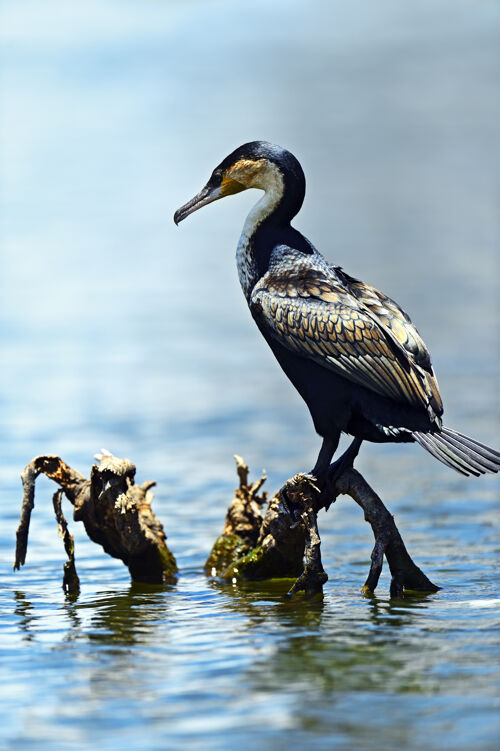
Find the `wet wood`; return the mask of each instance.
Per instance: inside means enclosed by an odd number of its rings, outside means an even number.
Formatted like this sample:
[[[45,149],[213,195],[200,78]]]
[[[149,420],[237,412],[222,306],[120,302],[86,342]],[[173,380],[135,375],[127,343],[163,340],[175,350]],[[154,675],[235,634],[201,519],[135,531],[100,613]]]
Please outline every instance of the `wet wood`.
[[[104,451],[95,457],[99,463],[91,468],[90,479],[68,466],[59,456],[39,456],[27,465],[21,476],[23,484],[23,499],[20,522],[17,532],[16,554],[14,568],[18,569],[25,563],[31,514],[34,506],[35,482],[39,474],[44,474],[61,486],[54,496],[54,507],[60,533],[63,539],[68,558],[64,571],[63,586],[69,591],[76,591],[78,585],[74,557],[74,544],[63,515],[61,502],[63,493],[74,507],[73,519],[82,522],[90,539],[103,547],[106,553],[123,561],[127,566],[134,581],[161,582],[174,580],[177,569],[176,561],[166,544],[166,536],[161,523],[154,515],[151,509],[153,482],[146,482],[141,485],[135,485],[136,466],[128,459],[120,459]]]
[[[248,524],[248,516],[252,506],[252,498],[248,491],[248,468],[241,459],[245,469],[243,482],[239,469],[240,485],[229,508],[223,533],[216,542],[206,565],[207,573],[228,579],[254,580],[298,576],[290,591],[290,595],[302,590],[308,595],[319,594],[328,578],[322,566],[317,518],[318,511],[323,508],[328,509],[339,495],[348,495],[363,509],[366,521],[371,525],[375,539],[370,570],[362,591],[365,595],[373,594],[377,586],[385,556],[392,575],[390,597],[403,597],[405,591],[434,592],[439,590],[413,561],[406,548],[392,516],[379,497],[360,473],[351,468],[345,470],[336,480],[327,498],[320,493],[311,476],[302,473],[290,479],[270,501],[265,514],[252,512],[252,536],[240,537],[237,524],[229,521],[240,504],[246,509],[241,518]],[[255,528],[261,519],[258,536]],[[265,501],[260,499],[259,506]]]
[[[63,590],[70,595],[78,595],[80,588],[80,581],[76,569],[74,551],[74,539],[69,530],[68,525],[62,510],[62,501],[63,491],[60,489],[53,494],[53,504],[57,522],[59,535],[62,539],[68,559],[65,563],[63,569]]]
[[[317,523],[316,499],[319,491],[314,482],[314,478],[300,473],[287,482],[281,493],[286,495],[287,506],[296,519],[295,526],[301,525],[305,538],[304,555],[304,569],[289,591],[289,596],[303,590],[308,597],[321,593],[328,576],[324,570],[321,559],[320,538]]]
[[[254,483],[250,484],[248,480],[249,469],[241,457],[235,456],[239,485],[235,490],[233,499],[229,506],[222,534],[216,540],[205,565],[205,571],[210,575],[226,579],[235,578],[253,580],[281,577],[296,577],[302,570],[305,541],[303,531],[293,526],[293,521],[279,494],[271,499],[264,514],[263,507],[267,502],[267,493],[259,491],[265,481],[265,474]]]
[[[368,595],[375,591],[382,569],[384,555],[387,560],[392,577],[390,588],[391,597],[402,597],[405,591],[436,592],[441,588],[433,584],[413,561],[406,548],[392,516],[380,498],[357,470],[350,468],[342,473],[336,482],[335,497],[342,494],[349,495],[364,511],[365,519],[371,526],[375,539],[375,543],[371,556],[371,567],[362,592]],[[317,510],[324,505],[321,501]]]
[[[319,491],[310,475],[295,475],[268,501],[267,493],[261,490],[266,479],[265,474],[252,484],[249,480],[249,468],[241,457],[235,456],[239,483],[227,512],[223,532],[215,543],[205,565],[206,572],[210,575],[232,580],[247,579],[295,578],[289,594],[304,591],[308,596],[320,593],[328,577],[323,568],[317,519],[318,510],[329,507],[340,494],[348,495],[362,508],[375,537],[370,570],[362,592],[371,595],[377,587],[384,559],[388,562],[392,577],[390,591],[391,597],[402,597],[405,591],[434,592],[438,589],[413,561],[406,548],[392,516],[379,497],[359,472],[351,468],[344,471],[336,480],[327,498]],[[29,463],[22,473],[23,499],[20,522],[17,532],[15,569],[25,564],[30,520],[34,504],[36,478],[43,473],[61,487],[54,495],[53,501],[58,527],[68,558],[64,566],[63,587],[70,595],[79,592],[79,581],[75,564],[74,542],[62,510],[63,495],[73,504],[75,521],[82,521],[90,539],[102,546],[109,555],[121,559],[128,567],[133,580],[154,582],[173,581],[177,572],[176,560],[167,547],[163,527],[151,510],[153,481],[135,485],[136,467],[127,459],[119,459],[106,452],[96,456],[99,463],[91,468],[90,480],[56,456],[39,456]]]

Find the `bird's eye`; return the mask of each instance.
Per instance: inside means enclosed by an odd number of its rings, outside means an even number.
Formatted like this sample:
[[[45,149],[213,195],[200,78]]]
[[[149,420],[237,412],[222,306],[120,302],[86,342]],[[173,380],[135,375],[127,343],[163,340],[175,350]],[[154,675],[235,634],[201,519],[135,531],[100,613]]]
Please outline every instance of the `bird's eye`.
[[[222,173],[218,172],[214,172],[212,175],[211,180],[212,185],[217,187],[221,184],[222,180]]]

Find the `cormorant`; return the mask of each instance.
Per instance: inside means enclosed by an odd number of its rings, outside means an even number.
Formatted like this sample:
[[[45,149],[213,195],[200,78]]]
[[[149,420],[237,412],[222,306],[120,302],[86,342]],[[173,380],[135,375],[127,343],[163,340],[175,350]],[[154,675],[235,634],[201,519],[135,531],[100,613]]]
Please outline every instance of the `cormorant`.
[[[175,213],[174,220],[177,224],[199,208],[223,197],[251,188],[263,189],[264,195],[248,214],[238,245],[236,257],[240,282],[253,318],[285,373],[307,403],[316,431],[324,439],[313,473],[322,488],[353,462],[363,440],[378,442],[417,442],[437,459],[464,475],[479,475],[500,470],[500,453],[442,424],[443,405],[428,350],[409,317],[398,304],[376,289],[350,276],[340,267],[330,265],[308,240],[290,224],[301,207],[305,193],[305,177],[299,161],[287,150],[263,141],[254,141],[240,146],[217,166],[203,189]],[[341,458],[329,468],[342,432],[354,435],[354,440]]]

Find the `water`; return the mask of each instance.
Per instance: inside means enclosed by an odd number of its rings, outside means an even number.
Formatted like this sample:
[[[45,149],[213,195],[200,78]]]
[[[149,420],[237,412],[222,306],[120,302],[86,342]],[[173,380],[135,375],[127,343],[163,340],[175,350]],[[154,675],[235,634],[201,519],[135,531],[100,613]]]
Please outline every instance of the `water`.
[[[499,744],[498,695],[498,482],[492,477],[462,479],[415,447],[364,446],[357,465],[391,508],[413,557],[442,591],[434,595],[390,603],[385,573],[374,601],[358,595],[370,562],[371,533],[354,503],[343,498],[320,518],[324,564],[330,576],[323,602],[286,601],[287,582],[241,586],[206,580],[201,568],[221,525],[235,482],[231,454],[242,453],[255,475],[266,466],[270,491],[295,472],[312,466],[319,445],[304,407],[282,375],[249,318],[237,281],[233,256],[241,224],[255,197],[247,192],[199,212],[175,229],[172,212],[200,188],[217,162],[238,144],[260,137],[281,143],[298,155],[308,176],[308,198],[296,223],[330,259],[397,298],[411,313],[431,350],[445,402],[447,423],[498,447],[498,261],[500,10],[495,2],[316,2],[212,2],[4,0],[0,7],[1,65],[0,165],[2,266],[1,331],[1,422],[0,645],[2,661],[0,748],[45,751],[90,749],[281,749],[495,749]],[[51,483],[40,478],[26,567],[12,574],[13,544],[21,497],[19,471],[36,454],[54,452],[85,473],[101,445],[137,463],[139,480],[157,479],[155,506],[182,571],[176,586],[131,586],[125,567],[105,556],[72,522],[82,593],[73,602],[60,589],[64,555],[51,512]]]

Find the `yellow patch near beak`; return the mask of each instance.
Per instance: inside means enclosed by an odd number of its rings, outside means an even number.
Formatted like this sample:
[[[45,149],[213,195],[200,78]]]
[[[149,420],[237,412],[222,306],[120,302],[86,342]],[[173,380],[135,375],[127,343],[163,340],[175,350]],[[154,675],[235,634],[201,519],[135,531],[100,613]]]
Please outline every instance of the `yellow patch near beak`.
[[[231,178],[224,176],[220,185],[220,189],[222,196],[226,196],[240,192],[246,189],[244,185]]]

